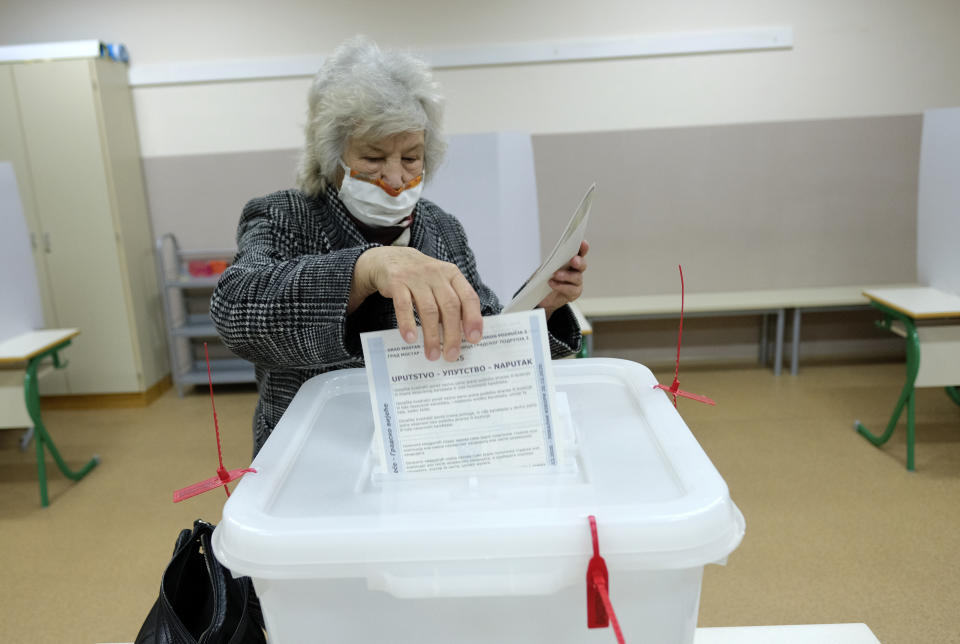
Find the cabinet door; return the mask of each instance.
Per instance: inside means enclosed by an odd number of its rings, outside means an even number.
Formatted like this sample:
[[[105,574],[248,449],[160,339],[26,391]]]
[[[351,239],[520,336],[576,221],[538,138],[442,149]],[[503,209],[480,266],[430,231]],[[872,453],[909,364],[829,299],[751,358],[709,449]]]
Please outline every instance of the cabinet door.
[[[135,346],[137,361],[143,375],[142,387],[148,388],[169,373],[164,319],[157,276],[153,234],[149,215],[134,108],[125,65],[104,58],[93,61],[99,90],[97,94],[104,145],[108,152],[107,177],[113,199],[114,226],[120,234],[121,264],[124,268],[125,288],[130,295],[128,318],[132,320],[137,339]]]
[[[68,375],[71,393],[107,393],[141,391],[134,357],[132,332],[117,247],[119,239],[113,223],[105,166],[105,154],[95,105],[92,63],[86,60],[22,63],[13,66],[23,132],[34,189],[36,212],[51,249],[46,261],[54,308],[59,326],[80,328],[81,333],[71,348]]]
[[[43,309],[44,325],[47,329],[60,327],[54,311],[45,261],[43,233],[36,216],[33,184],[28,164],[12,65],[4,64],[0,66],[0,160],[12,162],[16,175],[19,195],[27,225],[33,244],[34,266]],[[41,393],[51,395],[68,393],[69,389],[64,371],[55,371],[40,380]],[[3,306],[17,307],[17,303],[8,301],[5,294],[0,294]]]

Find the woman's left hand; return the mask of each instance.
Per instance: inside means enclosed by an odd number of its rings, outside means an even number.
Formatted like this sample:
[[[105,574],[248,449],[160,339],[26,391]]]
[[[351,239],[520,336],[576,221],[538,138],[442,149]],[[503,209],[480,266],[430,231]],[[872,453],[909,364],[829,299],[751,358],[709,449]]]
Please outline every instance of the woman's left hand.
[[[540,302],[538,306],[544,309],[548,319],[553,312],[566,304],[575,300],[581,295],[583,286],[583,274],[587,267],[586,256],[589,250],[589,245],[587,241],[582,241],[577,255],[572,258],[567,264],[554,273],[548,283],[552,289],[551,293]]]

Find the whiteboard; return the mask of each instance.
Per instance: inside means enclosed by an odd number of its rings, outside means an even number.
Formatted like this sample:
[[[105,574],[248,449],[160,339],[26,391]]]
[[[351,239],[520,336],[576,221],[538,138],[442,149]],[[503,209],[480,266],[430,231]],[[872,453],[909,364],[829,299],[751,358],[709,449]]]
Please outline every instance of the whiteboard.
[[[11,163],[0,160],[0,295],[3,303],[0,307],[0,341],[24,332],[44,328],[41,300],[35,268],[29,233],[26,223],[15,174]]]

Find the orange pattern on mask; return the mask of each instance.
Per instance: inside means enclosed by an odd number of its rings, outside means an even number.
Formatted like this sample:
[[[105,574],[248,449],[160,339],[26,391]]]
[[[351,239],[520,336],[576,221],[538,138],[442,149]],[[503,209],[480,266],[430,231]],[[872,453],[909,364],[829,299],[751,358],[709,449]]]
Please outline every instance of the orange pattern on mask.
[[[370,183],[379,187],[385,191],[389,195],[393,197],[399,196],[402,192],[408,189],[413,188],[420,184],[423,178],[422,174],[410,181],[399,189],[394,189],[381,179],[372,179],[356,171],[351,169],[351,177],[357,179]]]

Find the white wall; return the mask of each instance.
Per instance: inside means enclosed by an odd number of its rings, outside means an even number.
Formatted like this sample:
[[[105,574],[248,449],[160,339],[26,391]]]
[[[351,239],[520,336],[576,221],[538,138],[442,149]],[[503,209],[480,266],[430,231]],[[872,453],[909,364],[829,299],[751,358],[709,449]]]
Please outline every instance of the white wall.
[[[581,39],[764,26],[793,26],[794,44],[791,50],[450,69],[437,72],[448,98],[448,130],[453,133],[496,131],[567,132],[913,113],[960,104],[960,37],[960,2],[945,0],[898,2],[802,0],[687,0],[595,0],[588,2],[473,0],[385,2],[338,2],[229,0],[143,3],[115,0],[5,0],[0,15],[0,45],[93,38],[126,43],[133,65],[327,54],[347,36],[363,32],[385,45],[426,50],[456,46]],[[308,77],[292,79],[141,88],[134,91],[144,157],[299,147]]]
[[[423,196],[433,201],[458,218],[463,225],[477,261],[478,270],[484,281],[497,295],[502,304],[506,304],[537,267],[540,254],[540,235],[535,168],[531,138],[526,133],[498,133],[453,135],[450,139],[446,162],[439,168],[437,176],[424,187]]]
[[[919,282],[953,293],[960,294],[960,179],[960,108],[929,110],[924,116],[919,178],[917,252]]]
[[[24,215],[15,174],[12,163],[0,161],[0,229],[3,233],[0,237],[0,292],[5,300],[0,310],[0,342],[27,331],[44,328],[44,324],[41,297],[32,255],[30,235]]]

